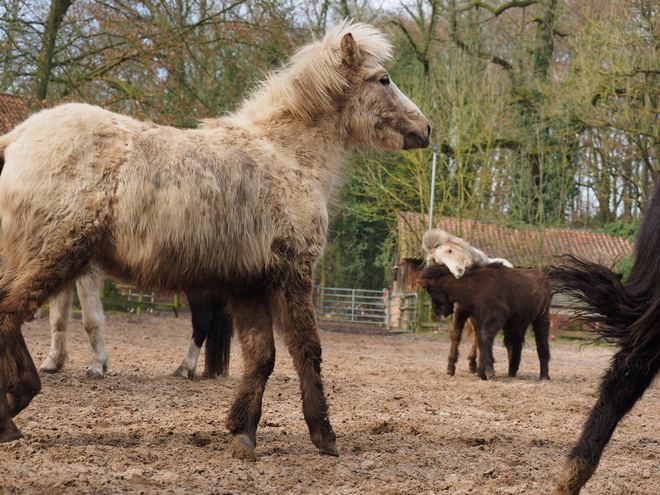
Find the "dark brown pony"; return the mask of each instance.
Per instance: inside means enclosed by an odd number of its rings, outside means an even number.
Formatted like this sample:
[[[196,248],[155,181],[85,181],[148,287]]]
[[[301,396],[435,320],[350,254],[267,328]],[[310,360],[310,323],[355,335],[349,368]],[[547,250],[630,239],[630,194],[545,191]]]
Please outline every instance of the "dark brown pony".
[[[509,376],[515,377],[519,368],[526,329],[531,323],[535,335],[537,350],[540,362],[540,379],[549,379],[548,366],[550,355],[548,339],[549,335],[549,312],[552,295],[552,289],[540,270],[507,268],[500,263],[475,265],[467,269],[462,278],[456,279],[445,265],[436,265],[426,269],[422,275],[420,283],[431,296],[433,312],[438,316],[448,316],[453,313],[456,305],[455,324],[452,333],[452,349],[450,355],[450,366],[455,363],[460,334],[466,321],[470,319],[475,329],[479,353],[478,376],[485,380],[495,376],[492,348],[495,335],[502,328],[509,359]]]
[[[562,291],[576,297],[587,305],[577,315],[583,322],[590,323],[596,333],[608,341],[615,343],[618,349],[600,383],[599,396],[588,418],[578,441],[570,453],[558,486],[554,493],[559,495],[577,495],[596,470],[602,454],[618,423],[642,396],[660,369],[660,255],[660,183],[657,184],[635,244],[635,262],[629,278],[623,283],[621,277],[606,267],[572,256],[566,256],[560,265],[549,269],[549,277],[561,287]]]

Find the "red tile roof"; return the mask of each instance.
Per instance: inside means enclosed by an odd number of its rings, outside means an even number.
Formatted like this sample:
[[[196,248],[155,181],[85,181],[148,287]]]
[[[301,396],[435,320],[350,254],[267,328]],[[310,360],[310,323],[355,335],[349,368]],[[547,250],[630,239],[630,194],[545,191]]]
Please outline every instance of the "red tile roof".
[[[27,100],[21,97],[4,93],[0,93],[0,135],[7,133],[14,127],[27,118],[29,109]]]
[[[624,256],[632,254],[633,245],[625,239],[606,234],[580,230],[552,228],[540,229],[521,229],[467,220],[460,221],[454,218],[442,217],[435,222],[435,227],[440,228],[453,235],[461,237],[484,252],[490,257],[499,257],[507,259],[516,267],[537,267],[555,263],[555,256],[571,253],[591,261],[610,266]],[[420,214],[406,213],[400,216],[398,227],[399,235],[399,259],[424,259],[425,256],[421,248],[421,238],[428,225],[428,217],[424,217],[424,225]]]

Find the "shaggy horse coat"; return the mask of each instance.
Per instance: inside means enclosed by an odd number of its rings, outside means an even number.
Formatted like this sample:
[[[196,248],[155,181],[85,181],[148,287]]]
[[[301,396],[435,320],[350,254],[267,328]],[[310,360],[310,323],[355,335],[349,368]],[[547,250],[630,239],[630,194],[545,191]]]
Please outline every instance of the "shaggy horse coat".
[[[490,258],[482,251],[472,246],[462,238],[454,236],[441,229],[437,228],[427,231],[424,235],[422,241],[422,248],[427,252],[427,261],[433,261],[438,264],[445,264],[456,278],[460,278],[468,267],[476,264],[493,263],[500,263],[512,269],[513,265],[505,259],[501,258]]]
[[[314,265],[325,249],[329,201],[338,184],[348,151],[366,145],[397,151],[429,146],[430,124],[416,106],[398,90],[381,64],[391,58],[391,46],[380,32],[371,26],[346,22],[330,30],[322,40],[303,47],[281,71],[273,74],[233,115],[205,122],[200,129],[181,130],[140,121],[85,104],[67,104],[35,115],[0,139],[0,155],[6,160],[0,180],[0,208],[3,275],[0,281],[0,443],[21,437],[11,418],[25,408],[40,389],[40,380],[20,331],[21,324],[52,296],[95,264],[111,277],[148,289],[231,293],[230,312],[243,349],[244,373],[227,420],[233,456],[255,461],[256,431],[260,419],[263,391],[275,364],[274,326],[282,334],[300,379],[303,412],[313,444],[324,454],[338,455],[321,378],[321,348],[312,298]]]
[[[492,348],[495,335],[502,328],[509,359],[509,376],[515,377],[519,368],[526,329],[531,324],[533,328],[540,365],[540,379],[549,379],[548,366],[550,357],[549,342],[549,312],[552,295],[550,284],[543,277],[543,273],[537,270],[508,268],[498,263],[489,265],[473,265],[457,280],[445,265],[436,265],[426,269],[420,279],[420,284],[431,295],[433,312],[438,316],[448,316],[452,314],[456,305],[461,311],[454,317],[462,319],[463,325],[468,317],[472,320],[477,337],[480,358],[477,370],[478,376],[485,380],[495,376]]]
[[[588,417],[580,437],[570,453],[558,485],[554,493],[558,495],[577,495],[596,470],[603,452],[619,422],[642,396],[660,370],[660,256],[660,181],[656,186],[635,243],[635,261],[629,278],[623,283],[620,276],[604,266],[573,256],[565,256],[560,266],[548,268],[548,276],[562,291],[585,303],[586,307],[577,314],[578,318],[589,325],[607,341],[616,343],[617,349],[600,383],[598,398]]]

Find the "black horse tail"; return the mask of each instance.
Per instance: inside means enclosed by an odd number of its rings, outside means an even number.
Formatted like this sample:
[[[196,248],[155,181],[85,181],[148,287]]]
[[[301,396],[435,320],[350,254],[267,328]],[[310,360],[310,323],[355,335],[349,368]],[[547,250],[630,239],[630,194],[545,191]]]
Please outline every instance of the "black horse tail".
[[[641,225],[635,245],[635,261],[629,278],[625,282],[611,270],[601,265],[570,255],[562,256],[560,265],[547,268],[548,276],[553,282],[557,291],[569,294],[584,303],[585,307],[577,312],[577,317],[582,321],[593,324],[595,332],[607,341],[616,343],[620,350],[621,356],[627,360],[642,354],[647,359],[660,358],[660,187],[657,183],[654,193]]]
[[[211,299],[211,306],[213,314],[206,342],[205,361],[204,375],[208,377],[214,377],[220,375],[226,375],[228,371],[230,357],[231,341],[233,334],[233,327],[232,320],[227,311],[228,296],[213,296]]]

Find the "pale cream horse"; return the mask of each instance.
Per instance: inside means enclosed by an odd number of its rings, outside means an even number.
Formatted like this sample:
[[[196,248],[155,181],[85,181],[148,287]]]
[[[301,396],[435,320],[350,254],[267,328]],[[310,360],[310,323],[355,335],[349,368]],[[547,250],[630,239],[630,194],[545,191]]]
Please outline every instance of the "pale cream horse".
[[[514,268],[510,262],[502,258],[490,258],[482,251],[472,246],[468,242],[461,238],[450,234],[442,229],[437,228],[426,231],[422,239],[422,247],[427,254],[427,261],[432,261],[438,264],[444,264],[457,279],[464,275],[467,268],[477,264],[501,263],[507,267]],[[455,305],[453,323],[450,331],[450,352],[448,358],[447,374],[454,376],[455,372],[463,330],[466,323],[469,323],[468,331],[473,333],[473,341],[468,356],[469,370],[476,374],[477,368],[478,336],[475,330],[475,326],[472,321],[467,315],[467,311],[459,305]]]
[[[85,104],[67,104],[35,115],[0,139],[0,155],[5,161],[0,183],[2,274],[0,281],[0,443],[22,436],[11,418],[24,409],[41,389],[39,377],[20,330],[22,323],[52,296],[96,264],[110,277],[144,288],[171,292],[192,290],[231,293],[230,312],[243,349],[244,373],[226,423],[231,435],[232,455],[254,461],[264,388],[275,364],[274,326],[281,333],[299,375],[303,411],[312,442],[323,454],[338,455],[321,376],[321,347],[312,298],[314,265],[325,250],[329,202],[340,181],[347,153],[358,147],[376,147],[395,151],[429,146],[430,124],[423,114],[393,83],[382,63],[391,59],[391,46],[381,32],[371,26],[346,22],[330,30],[323,39],[301,49],[283,69],[273,74],[233,115],[205,122],[200,129],[182,130],[140,121]]]

